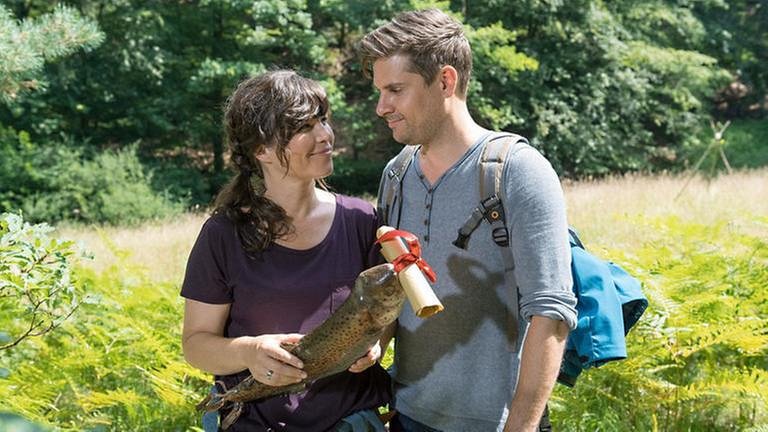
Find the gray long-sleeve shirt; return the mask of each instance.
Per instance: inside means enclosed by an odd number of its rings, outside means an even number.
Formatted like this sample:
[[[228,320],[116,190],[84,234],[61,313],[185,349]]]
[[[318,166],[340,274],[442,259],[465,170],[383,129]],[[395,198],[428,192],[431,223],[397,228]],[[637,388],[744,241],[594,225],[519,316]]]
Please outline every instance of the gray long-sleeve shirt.
[[[502,429],[517,380],[521,340],[511,341],[509,330],[515,314],[509,313],[514,283],[519,287],[520,335],[524,334],[531,316],[537,315],[565,321],[572,329],[576,324],[575,298],[571,290],[570,255],[563,195],[558,178],[548,162],[533,147],[523,144],[516,145],[504,166],[504,203],[515,270],[509,287],[505,282],[503,257],[500,248],[492,241],[490,224],[483,222],[472,235],[466,251],[452,245],[459,228],[479,202],[479,162],[481,146],[478,140],[462,158],[433,184],[429,184],[421,172],[418,152],[403,177],[402,193],[403,205],[399,227],[420,237],[424,259],[434,268],[438,278],[434,288],[445,308],[443,312],[426,320],[418,319],[407,306],[400,317],[396,338],[394,379],[398,412],[443,431],[494,431]],[[390,224],[395,224],[397,209],[393,209]]]

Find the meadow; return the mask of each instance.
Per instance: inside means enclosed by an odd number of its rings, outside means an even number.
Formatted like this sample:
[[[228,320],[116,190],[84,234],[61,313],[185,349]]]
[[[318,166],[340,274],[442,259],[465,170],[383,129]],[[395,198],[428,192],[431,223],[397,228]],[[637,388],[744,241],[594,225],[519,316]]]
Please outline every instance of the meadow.
[[[573,389],[558,386],[550,402],[557,431],[684,431],[737,430],[768,431],[768,189],[768,170],[760,169],[706,179],[697,177],[682,191],[686,179],[679,176],[632,176],[564,184],[570,223],[577,228],[588,249],[620,264],[642,280],[651,306],[629,336],[629,359],[584,372]],[[199,430],[199,418],[193,407],[204,393],[208,376],[186,365],[181,355],[180,336],[183,301],[177,296],[188,254],[206,214],[188,214],[173,220],[146,224],[135,228],[59,227],[55,236],[79,241],[94,257],[78,261],[76,275],[93,297],[60,327],[45,337],[28,339],[0,356],[0,367],[8,371],[0,381],[2,409],[62,430]]]

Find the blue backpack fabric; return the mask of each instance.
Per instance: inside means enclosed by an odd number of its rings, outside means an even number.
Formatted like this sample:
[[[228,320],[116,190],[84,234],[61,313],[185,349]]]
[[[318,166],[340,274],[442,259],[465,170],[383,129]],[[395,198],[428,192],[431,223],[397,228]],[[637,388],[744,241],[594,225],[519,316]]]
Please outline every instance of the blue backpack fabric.
[[[573,290],[577,299],[577,328],[570,332],[558,380],[562,384],[572,387],[583,370],[627,357],[626,334],[639,319],[647,307],[648,302],[641,289],[641,283],[616,264],[601,259],[587,252],[574,229],[569,229],[572,261]],[[505,260],[512,260],[507,226],[504,219],[503,193],[499,190],[505,181],[497,181],[503,177],[503,165],[511,149],[519,143],[527,143],[526,139],[518,135],[508,133],[490,134],[484,141],[480,165],[480,191],[481,201],[458,231],[457,239],[452,244],[465,249],[473,231],[485,220],[492,226],[492,240],[499,246]],[[401,190],[401,181],[418,147],[407,145],[395,159],[387,173],[389,188],[380,188],[378,214],[384,224],[391,224],[391,216],[397,216],[395,226],[399,223],[402,201],[399,197]]]

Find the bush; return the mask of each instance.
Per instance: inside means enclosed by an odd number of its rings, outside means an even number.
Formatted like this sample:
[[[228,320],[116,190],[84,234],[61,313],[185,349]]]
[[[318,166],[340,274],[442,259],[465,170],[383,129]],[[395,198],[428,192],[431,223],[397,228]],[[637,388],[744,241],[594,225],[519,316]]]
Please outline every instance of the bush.
[[[182,209],[182,205],[172,201],[165,195],[156,193],[151,186],[151,174],[146,173],[136,154],[135,146],[116,151],[105,151],[89,159],[84,152],[70,144],[58,143],[45,143],[33,146],[28,134],[0,127],[0,154],[5,155],[0,165],[0,183],[9,186],[0,192],[0,211],[13,211],[21,209],[28,220],[38,222],[78,221],[88,223],[135,224],[148,219],[155,219],[178,214]]]
[[[189,208],[210,206],[217,192],[229,179],[234,174],[225,169],[220,175],[213,174],[199,163],[189,158],[182,156],[176,156],[160,158],[142,155],[142,161],[144,166],[152,170],[151,182],[153,189],[165,191],[173,199],[183,203]]]
[[[768,119],[763,120],[735,120],[725,132],[723,136],[726,142],[724,151],[729,161],[734,168],[754,168],[768,166]]]
[[[46,334],[59,326],[75,312],[83,298],[83,287],[71,274],[72,260],[76,254],[72,242],[61,241],[48,236],[52,228],[46,224],[32,225],[25,223],[19,215],[7,213],[0,215],[0,352],[16,347],[25,339]],[[4,371],[0,367],[0,375],[5,375]]]
[[[334,173],[326,180],[334,191],[348,195],[361,196],[366,194],[376,196],[379,183],[386,161],[356,160],[350,159],[338,158],[334,160]]]

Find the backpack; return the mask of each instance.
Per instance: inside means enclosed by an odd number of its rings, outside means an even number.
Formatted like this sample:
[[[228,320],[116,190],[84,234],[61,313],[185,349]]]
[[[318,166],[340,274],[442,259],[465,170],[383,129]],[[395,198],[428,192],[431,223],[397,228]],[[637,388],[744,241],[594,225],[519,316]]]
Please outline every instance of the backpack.
[[[587,252],[574,229],[568,228],[572,262],[573,291],[577,299],[577,327],[569,333],[558,379],[561,384],[572,387],[583,370],[627,357],[625,336],[641,317],[649,303],[642,292],[640,282],[616,264],[601,259]],[[464,224],[458,230],[455,246],[465,249],[474,230],[485,220],[491,225],[492,239],[499,247],[505,262],[512,262],[512,253],[509,247],[509,232],[507,228],[501,191],[503,184],[503,165],[511,149],[516,145],[529,143],[523,136],[507,133],[496,133],[484,139],[480,162],[480,203],[472,210]],[[382,181],[379,189],[378,214],[384,224],[391,224],[390,215],[396,209],[396,228],[399,224],[402,208],[402,179],[417,150],[418,146],[405,146],[385,174],[389,182]],[[518,313],[517,296],[513,296],[512,313]],[[508,281],[513,280],[509,274],[512,266],[507,266],[504,277]],[[518,330],[515,325],[511,329],[513,339],[517,340]]]

